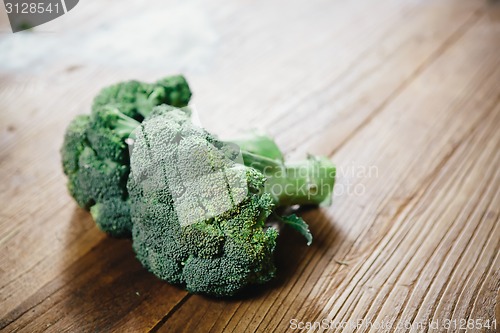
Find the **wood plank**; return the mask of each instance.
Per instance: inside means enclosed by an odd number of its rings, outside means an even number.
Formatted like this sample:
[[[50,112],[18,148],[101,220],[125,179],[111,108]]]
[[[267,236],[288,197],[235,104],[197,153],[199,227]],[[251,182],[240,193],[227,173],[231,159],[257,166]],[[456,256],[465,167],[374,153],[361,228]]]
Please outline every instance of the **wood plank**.
[[[364,188],[362,196],[338,192],[332,208],[303,212],[315,235],[314,245],[308,249],[299,236],[286,230],[277,249],[279,276],[275,281],[232,300],[216,300],[184,292],[158,280],[139,266],[127,240],[110,240],[96,229],[88,214],[76,208],[66,192],[58,154],[65,126],[75,114],[85,112],[100,86],[126,78],[155,79],[162,64],[154,62],[133,68],[112,67],[105,58],[48,59],[42,51],[33,61],[44,65],[16,71],[0,64],[0,158],[1,206],[0,221],[0,328],[9,331],[148,331],[286,331],[292,318],[310,321],[327,318],[346,321],[360,319],[424,322],[437,319],[492,318],[500,285],[498,161],[500,113],[499,104],[498,11],[481,1],[316,1],[308,2],[253,2],[190,4],[178,11],[192,10],[195,18],[209,17],[206,26],[219,38],[207,46],[212,54],[200,56],[199,67],[189,67],[186,60],[174,59],[162,69],[182,68],[189,76],[204,125],[225,136],[237,133],[250,124],[269,130],[292,158],[309,152],[329,154],[340,168],[337,189]],[[86,31],[97,30],[108,22],[128,22],[154,14],[150,8],[138,14],[141,4],[124,5],[109,0],[110,15],[98,15],[102,5],[83,6],[71,16],[83,41],[89,41]],[[357,167],[376,167],[376,176],[360,178],[345,172]],[[61,34],[61,42],[71,44],[74,33]]]
[[[494,83],[499,81],[498,70],[492,75],[487,70],[492,63],[494,69],[498,64],[493,49],[487,50],[497,37],[483,30],[488,21],[484,20],[476,27],[425,72],[393,103],[380,115],[374,119],[368,131],[352,144],[345,146],[339,156],[350,155],[344,151],[350,149],[359,155],[357,161],[363,165],[375,165],[390,172],[382,181],[385,187],[394,186],[395,192],[391,193],[385,204],[379,206],[380,186],[373,186],[378,191],[371,197],[356,200],[363,210],[374,209],[373,214],[376,218],[373,225],[367,226],[354,243],[354,249],[345,260],[355,257],[358,264],[354,267],[348,269],[351,274],[328,280],[328,284],[337,290],[326,303],[313,298],[310,304],[319,303],[322,308],[321,313],[331,315],[342,309],[350,315],[346,318],[356,318],[354,310],[347,307],[356,294],[351,294],[354,289],[361,289],[362,283],[357,279],[364,278],[368,269],[376,271],[364,256],[377,249],[372,246],[381,242],[378,237],[390,235],[388,229],[397,230],[402,227],[397,224],[393,226],[393,221],[420,200],[420,192],[435,173],[439,171],[448,160],[460,142],[467,142],[467,135],[484,114],[495,112],[491,108],[498,104],[498,89]],[[368,148],[374,152],[361,151],[359,145],[368,140],[377,131],[392,134],[388,140],[378,141],[379,150],[372,143]],[[484,67],[466,69],[462,66],[479,56],[485,61]],[[349,221],[364,220],[365,212],[356,213],[346,210]],[[311,309],[302,315],[306,318],[322,318],[319,310]],[[415,154],[411,147],[428,147],[425,151]],[[358,161],[368,158],[364,155],[373,156],[374,160],[367,163]],[[390,162],[390,156],[398,156],[398,165]],[[342,212],[335,212],[334,221],[342,218]],[[319,285],[317,289],[327,294],[325,285]],[[379,260],[387,266],[389,259],[383,257]],[[406,156],[411,164],[406,165],[402,164]],[[365,303],[361,300],[357,306],[361,309]],[[432,218],[425,223],[435,223]],[[420,96],[417,102],[412,96]],[[416,221],[409,220],[405,222],[412,224]],[[399,260],[395,259],[391,263],[397,264]],[[428,235],[430,239],[434,239],[435,235]],[[367,293],[365,297],[375,297]],[[384,273],[391,272],[389,267]],[[364,200],[373,200],[374,204]],[[322,274],[333,274],[327,271]],[[447,114],[447,118],[440,118]]]
[[[8,330],[21,330],[30,332],[49,331],[58,332],[62,329],[72,331],[99,331],[111,329],[117,319],[126,317],[140,307],[141,316],[132,320],[135,330],[144,330],[151,327],[156,323],[156,319],[172,309],[186,292],[172,287],[145,271],[135,258],[129,240],[119,240],[107,238],[92,250],[80,256],[77,261],[65,270],[59,272],[59,276],[32,295],[0,322],[0,326]]]

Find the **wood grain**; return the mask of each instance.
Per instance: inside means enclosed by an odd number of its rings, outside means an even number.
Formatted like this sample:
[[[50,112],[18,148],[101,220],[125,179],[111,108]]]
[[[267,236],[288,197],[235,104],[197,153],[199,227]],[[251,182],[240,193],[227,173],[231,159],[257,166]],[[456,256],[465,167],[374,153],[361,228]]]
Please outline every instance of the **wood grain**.
[[[309,332],[495,332],[495,328],[433,328],[433,323],[499,320],[500,272],[500,56],[500,7],[494,2],[474,0],[370,1],[218,1],[207,3],[150,1],[146,7],[139,2],[84,2],[63,17],[28,35],[0,34],[0,183],[0,329],[11,332],[67,331],[240,332],[294,331],[290,321],[353,323],[389,323],[387,327],[310,328]],[[186,73],[195,94],[193,101],[204,126],[226,137],[253,127],[271,132],[290,159],[301,158],[308,152],[328,155],[339,169],[333,206],[302,212],[316,238],[310,248],[292,231],[284,230],[277,248],[278,277],[268,285],[256,287],[234,299],[216,299],[190,294],[155,278],[138,264],[128,240],[109,239],[94,226],[89,214],[76,207],[66,190],[58,153],[66,124],[77,114],[87,112],[93,96],[102,87],[115,81],[132,78],[151,80],[176,72]],[[138,33],[126,27],[139,28],[145,21],[151,24]],[[412,323],[413,327],[396,327],[397,323]]]

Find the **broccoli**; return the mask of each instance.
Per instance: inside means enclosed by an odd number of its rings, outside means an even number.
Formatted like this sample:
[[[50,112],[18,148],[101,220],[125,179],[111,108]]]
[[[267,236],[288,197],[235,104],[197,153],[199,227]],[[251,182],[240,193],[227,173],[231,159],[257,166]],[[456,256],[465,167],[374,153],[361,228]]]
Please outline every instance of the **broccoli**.
[[[283,162],[283,156],[273,141],[264,136],[255,136],[232,142],[222,142],[205,130],[193,125],[186,113],[166,106],[159,106],[154,109],[149,118],[140,125],[134,133],[134,142],[130,162],[131,171],[127,186],[131,205],[133,247],[139,261],[149,270],[160,278],[174,284],[183,285],[189,292],[220,296],[234,295],[248,285],[264,283],[274,277],[277,272],[272,258],[279,232],[274,228],[265,226],[270,214],[277,215],[277,208],[298,204],[318,204],[330,201],[335,177],[335,168],[327,158],[310,157],[305,161],[288,165]],[[282,218],[295,228],[308,231],[302,220],[294,215]]]
[[[151,84],[135,81],[124,82],[105,88],[95,97],[90,115],[80,115],[74,118],[67,128],[61,150],[63,170],[68,178],[67,186],[70,193],[81,207],[89,210],[98,226],[104,231],[113,236],[123,236],[130,235],[131,227],[130,210],[126,185],[129,173],[129,150],[126,141],[130,134],[151,111],[154,106],[165,103],[180,107],[188,104],[191,94],[188,84],[183,76],[171,76]]]
[[[191,92],[186,80],[182,75],[177,76],[172,76],[161,79],[152,84],[136,81],[129,81],[116,84],[103,89],[94,99],[92,109],[95,110],[102,106],[113,104],[124,114],[140,121],[150,113],[154,106],[166,104],[176,107],[183,107],[187,105],[191,97]]]

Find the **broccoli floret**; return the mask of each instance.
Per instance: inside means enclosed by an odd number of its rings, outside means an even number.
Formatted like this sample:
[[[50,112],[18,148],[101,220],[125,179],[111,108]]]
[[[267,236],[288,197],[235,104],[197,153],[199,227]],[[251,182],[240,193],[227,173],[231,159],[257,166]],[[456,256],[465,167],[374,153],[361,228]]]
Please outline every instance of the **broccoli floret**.
[[[136,81],[131,81],[119,83],[103,89],[95,98],[93,104],[92,110],[98,109],[102,106],[111,105],[115,105],[123,114],[136,119],[141,120],[149,114],[154,106],[165,104],[177,107],[183,107],[188,105],[191,96],[191,92],[186,80],[182,75],[165,77],[153,84]]]
[[[107,105],[94,110],[90,117],[90,124],[87,130],[87,139],[90,145],[99,157],[110,159],[119,163],[128,165],[128,147],[126,140],[140,123],[134,119],[125,115],[121,112],[115,106]]]
[[[88,144],[86,141],[86,132],[91,118],[87,115],[78,115],[71,121],[66,130],[63,147],[61,151],[62,155],[62,160],[63,170],[66,175],[70,175],[78,171],[78,162],[80,154]]]
[[[105,199],[97,203],[90,208],[91,215],[98,226],[102,229],[118,237],[128,235],[132,227],[130,215],[130,208],[128,200],[124,200],[117,196],[110,199]]]
[[[135,132],[135,141],[130,161],[131,171],[128,181],[129,198],[131,205],[133,247],[140,262],[158,277],[171,283],[184,285],[189,292],[221,296],[233,295],[248,285],[269,281],[276,273],[273,257],[278,231],[264,223],[277,207],[298,204],[318,204],[329,200],[333,187],[335,169],[329,160],[313,158],[293,165],[284,165],[280,151],[264,137],[256,137],[239,141],[243,158],[238,160],[234,144],[222,142],[206,131],[193,125],[185,113],[160,105],[152,114]]]
[[[126,183],[126,178],[128,171],[128,167],[110,159],[100,159],[91,147],[87,145],[79,156],[78,167],[78,171],[69,176],[69,187],[71,193],[81,207],[88,209],[97,202],[116,197],[121,198],[123,195],[123,184]]]
[[[80,207],[90,210],[98,226],[104,231],[113,236],[121,236],[130,235],[131,227],[130,210],[126,185],[129,173],[129,151],[127,140],[133,131],[152,110],[154,106],[164,103],[180,106],[186,106],[191,95],[187,81],[181,76],[174,76],[163,79],[151,84],[134,81],[124,82],[103,89],[94,100],[91,115],[79,115],[71,122],[66,131],[64,142],[61,150],[63,170],[68,177],[68,189]]]

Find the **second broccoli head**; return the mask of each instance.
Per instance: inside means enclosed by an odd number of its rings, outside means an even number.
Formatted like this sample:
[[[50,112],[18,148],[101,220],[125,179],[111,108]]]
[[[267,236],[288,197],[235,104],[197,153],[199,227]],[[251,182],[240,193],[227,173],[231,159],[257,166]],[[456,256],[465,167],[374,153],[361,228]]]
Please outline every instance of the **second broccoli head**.
[[[266,282],[276,274],[273,257],[278,231],[264,225],[270,214],[275,214],[276,207],[297,204],[317,204],[329,200],[333,188],[334,168],[330,161],[321,159],[312,159],[292,165],[284,165],[280,152],[271,141],[256,137],[240,141],[238,145],[222,142],[206,131],[192,124],[187,113],[165,106],[155,108],[152,114],[134,133],[135,140],[130,162],[131,172],[128,183],[131,206],[133,246],[138,258],[144,266],[159,277],[175,284],[183,284],[189,292],[221,296],[233,295],[247,285]]]
[[[182,76],[171,76],[150,84],[136,81],[123,82],[104,89],[95,97],[91,115],[79,115],[70,123],[66,131],[63,145],[61,149],[63,171],[68,177],[68,189],[80,207],[90,210],[95,221],[102,230],[114,236],[120,236],[130,234],[131,226],[128,198],[126,187],[129,171],[129,158],[126,140],[130,134],[151,111],[154,106],[165,103],[180,107],[187,105],[191,95],[187,82]]]

